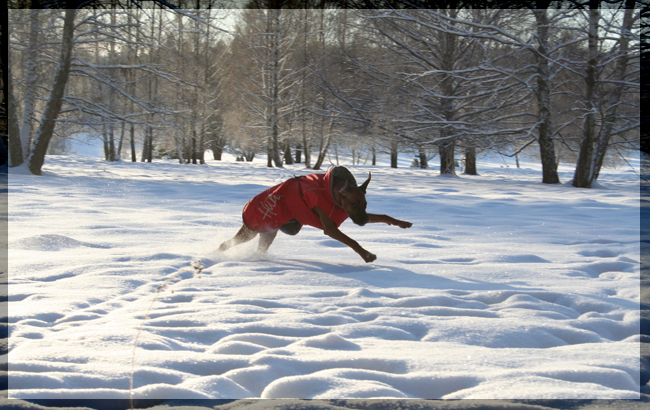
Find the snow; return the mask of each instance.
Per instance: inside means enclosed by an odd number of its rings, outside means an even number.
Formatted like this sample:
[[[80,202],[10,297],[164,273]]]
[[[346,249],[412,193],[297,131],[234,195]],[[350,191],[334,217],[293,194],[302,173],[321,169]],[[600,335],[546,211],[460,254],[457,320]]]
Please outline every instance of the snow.
[[[133,399],[344,398],[531,399],[639,399],[639,177],[630,167],[604,170],[597,189],[576,189],[567,184],[543,185],[538,164],[523,162],[520,169],[501,161],[478,161],[480,175],[440,178],[437,171],[381,166],[348,166],[359,180],[373,172],[368,192],[368,211],[411,221],[414,227],[405,230],[385,225],[356,226],[348,220],[340,228],[379,258],[369,265],[351,250],[307,226],[294,238],[280,233],[266,255],[255,252],[257,239],[220,254],[217,245],[233,236],[241,225],[241,207],[257,193],[292,176],[310,173],[301,164],[268,170],[262,158],[246,164],[229,157],[199,167],[163,160],[152,163],[106,162],[92,157],[48,156],[41,177],[9,170],[9,397],[27,399],[128,399],[133,368]],[[572,178],[572,166],[560,166],[562,182]],[[199,259],[203,269],[192,267]]]

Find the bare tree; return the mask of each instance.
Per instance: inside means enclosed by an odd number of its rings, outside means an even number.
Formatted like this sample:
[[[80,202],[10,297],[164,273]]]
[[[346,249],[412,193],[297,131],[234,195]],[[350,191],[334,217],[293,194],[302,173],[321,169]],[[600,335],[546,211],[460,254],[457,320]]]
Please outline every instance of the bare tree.
[[[239,49],[238,69],[241,73],[239,87],[251,121],[248,125],[250,132],[263,134],[266,140],[267,166],[282,167],[280,155],[280,141],[282,130],[282,124],[292,112],[296,93],[297,74],[293,66],[291,57],[297,37],[296,33],[291,31],[296,15],[296,11],[272,8],[268,9],[245,10],[242,25],[231,45],[233,49]]]
[[[28,161],[28,166],[31,172],[36,175],[40,175],[49,143],[53,134],[56,120],[60,112],[67,82],[68,80],[72,58],[73,44],[73,38],[75,27],[74,21],[76,14],[76,2],[72,0],[68,0],[64,17],[64,21],[61,50],[57,68],[49,97],[45,107],[44,112],[37,130],[34,137],[34,146]]]
[[[23,112],[22,121],[20,125],[18,142],[17,146],[25,157],[21,158],[14,158],[11,165],[16,166],[21,165],[25,159],[27,159],[30,153],[29,148],[31,144],[32,131],[35,112],[35,107],[37,96],[37,76],[36,67],[40,56],[38,35],[40,27],[39,18],[42,11],[38,9],[32,9],[30,13],[29,36],[27,48],[27,61],[25,69],[25,91],[23,99]]]
[[[537,48],[532,48],[537,60],[536,70],[537,70],[535,94],[537,98],[538,106],[538,134],[537,139],[539,146],[542,165],[543,183],[554,184],[560,182],[557,172],[557,163],[553,138],[552,116],[551,103],[551,78],[552,74],[549,67],[549,60],[552,58],[550,53],[548,44],[550,23],[548,17],[548,8],[550,4],[550,0],[542,0],[535,3],[537,8],[532,10],[534,16],[536,21],[537,39],[538,44]]]
[[[505,17],[500,11],[485,11],[481,14],[472,10],[444,9],[440,10],[401,10],[360,12],[373,23],[367,39],[374,42],[373,47],[388,50],[381,61],[359,61],[359,65],[378,94],[380,89],[389,89],[390,100],[375,109],[375,115],[366,115],[366,119],[394,134],[405,144],[414,147],[420,167],[426,167],[429,157],[427,150],[436,147],[440,157],[440,173],[455,175],[455,147],[462,140],[467,148],[464,155],[475,156],[475,148],[505,135],[527,134],[525,127],[514,125],[517,119],[527,115],[522,107],[529,98],[524,82],[516,79],[510,68],[497,65],[505,59],[502,51],[495,52],[489,43],[520,43],[512,40],[512,34],[504,34],[497,24]]]
[[[93,11],[75,10],[75,34],[69,76],[56,121],[59,135],[67,127],[65,134],[77,132],[84,127],[104,138],[107,159],[117,159],[127,133],[126,123],[130,125],[131,152],[135,155],[135,138],[137,129],[144,130],[143,158],[150,161],[153,154],[153,136],[156,128],[177,126],[178,106],[172,106],[177,99],[167,99],[169,84],[161,83],[160,79],[176,85],[178,89],[194,87],[194,96],[198,95],[196,76],[183,80],[181,75],[165,72],[162,64],[163,49],[170,50],[165,42],[169,32],[164,27],[172,20],[162,17],[168,12],[161,9],[116,10],[112,1],[108,10],[100,8]],[[42,96],[35,97],[35,90],[52,89],[46,82],[46,76],[40,76],[36,85],[28,77],[33,70],[22,70],[14,64],[15,73],[27,72],[20,80],[18,100],[11,98],[12,126],[19,130],[12,133],[11,143],[15,143],[17,163],[31,152],[34,138],[29,134],[30,118],[45,111],[29,101],[44,101]],[[203,93],[194,100],[192,113],[196,118],[219,122],[219,116],[213,113],[202,115],[201,107],[214,107],[215,96]],[[51,24],[39,33],[38,19],[32,17],[32,39],[45,34],[56,37],[57,24]],[[39,58],[39,53],[28,52],[30,45],[38,49],[37,41],[29,41],[29,36],[24,36],[23,61]],[[202,146],[208,124],[204,124],[195,130],[197,146]],[[209,39],[202,43],[194,42],[191,50],[194,54],[207,52]],[[20,144],[20,130],[22,124],[23,138],[31,143]],[[195,12],[194,25],[199,25],[200,16]],[[47,44],[56,44],[55,39],[49,38]],[[210,90],[214,90],[215,81],[212,77]],[[36,10],[31,15],[38,17],[41,10]],[[27,112],[22,122],[19,117],[22,112]],[[205,63],[209,56],[205,55],[200,60]],[[55,11],[46,16],[62,14]],[[191,72],[197,73],[196,64]],[[69,129],[76,124],[77,130]],[[181,12],[186,16],[192,12]],[[211,127],[212,132],[219,127]],[[201,31],[207,33],[209,28]],[[138,76],[137,71],[144,73]],[[196,157],[200,161],[200,153]]]
[[[126,72],[137,70],[145,71],[154,78],[164,78],[169,81],[179,81],[157,67],[145,64],[126,64],[120,60],[125,54],[124,50],[143,40],[143,36],[133,39],[130,33],[133,28],[142,25],[124,21],[124,15],[130,12],[118,10],[113,2],[94,1],[92,5],[99,6],[100,12],[77,9],[89,3],[76,0],[66,0],[64,12],[56,11],[46,12],[54,18],[46,30],[34,30],[42,26],[39,19],[43,12],[32,10],[30,18],[31,33],[27,39],[27,45],[22,51],[28,51],[39,47],[39,36],[47,34],[53,37],[48,42],[55,45],[54,37],[58,37],[60,44],[53,77],[50,84],[42,82],[47,80],[39,77],[37,85],[34,80],[32,53],[28,54],[25,76],[28,81],[23,82],[22,121],[18,118],[20,110],[13,101],[9,128],[17,131],[9,135],[14,154],[11,166],[19,165],[21,158],[27,158],[28,167],[32,173],[39,175],[58,123],[65,117],[66,122],[81,126],[85,124],[94,127],[105,128],[107,159],[116,159],[118,155],[114,140],[117,120],[133,122],[138,118],[163,116],[164,112],[150,104],[150,100],[135,98],[135,86],[129,88],[124,84],[134,84],[119,77]],[[106,37],[109,49],[108,56],[105,60],[88,59],[88,44],[95,44],[100,40],[98,33]],[[78,85],[90,79],[106,91],[105,98],[94,98],[83,94],[83,88]],[[36,89],[47,89],[49,94],[46,98],[42,110],[38,110],[38,98],[34,97]],[[128,100],[142,112],[125,112],[117,108]],[[29,130],[36,111],[40,112],[39,126],[30,138]],[[18,97],[14,91],[13,82],[9,82],[8,94]],[[92,117],[100,119],[100,123],[89,124],[88,120]],[[148,135],[152,135],[153,131],[149,122]],[[62,27],[55,24],[62,19]],[[146,146],[152,147],[151,138]],[[74,95],[69,91],[82,91]],[[34,58],[38,58],[39,53],[33,53]],[[20,74],[15,70],[11,70],[14,75]],[[71,119],[76,112],[78,119]],[[118,98],[122,100],[118,105]]]
[[[601,27],[600,0],[590,0],[588,15],[588,51],[584,78],[585,84],[583,124],[582,123],[583,136],[573,182],[574,187],[589,188],[598,177],[612,135],[638,127],[639,123],[638,119],[634,119],[630,122],[622,121],[618,118],[619,109],[623,103],[622,99],[625,91],[629,89],[638,90],[638,84],[628,73],[629,62],[635,52],[634,47],[630,50],[630,43],[634,36],[632,27],[639,17],[638,13],[635,17],[634,0],[626,0],[616,46],[604,53],[598,52],[603,48],[599,32],[602,28],[610,35],[608,27]],[[600,78],[610,71],[610,78]],[[607,70],[606,65],[614,65],[613,69]]]

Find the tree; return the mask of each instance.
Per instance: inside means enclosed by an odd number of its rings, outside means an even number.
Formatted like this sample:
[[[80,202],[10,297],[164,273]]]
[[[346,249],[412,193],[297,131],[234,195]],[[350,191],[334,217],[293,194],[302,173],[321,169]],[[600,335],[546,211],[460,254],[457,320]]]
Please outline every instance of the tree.
[[[598,176],[612,135],[638,126],[638,120],[627,123],[618,119],[619,108],[622,104],[622,97],[625,91],[630,88],[636,89],[637,85],[628,78],[628,66],[633,52],[630,48],[630,42],[633,38],[633,24],[639,17],[634,15],[635,0],[626,0],[619,36],[616,45],[603,55],[598,51],[602,48],[599,36],[601,17],[599,0],[590,0],[588,16],[588,55],[584,77],[585,84],[583,124],[583,135],[573,181],[573,186],[583,188],[590,188]],[[601,79],[599,73],[608,74],[607,70],[611,72],[609,79]],[[608,70],[605,66],[610,62],[615,62],[613,70]],[[614,129],[617,124],[623,125],[618,129]]]
[[[588,32],[588,58],[585,79],[585,97],[584,134],[574,178],[573,185],[577,187],[590,187],[593,173],[593,147],[595,138],[596,126],[596,111],[595,93],[597,72],[598,48],[598,29],[600,16],[599,9],[598,11],[600,0],[590,0],[589,5]]]
[[[539,145],[543,176],[542,183],[553,184],[560,182],[557,172],[557,163],[553,138],[551,102],[551,72],[549,66],[549,60],[552,58],[548,50],[549,28],[550,24],[547,13],[550,4],[550,0],[537,1],[537,8],[532,10],[534,16],[536,21],[537,37],[538,47],[532,49],[537,60],[537,70],[535,94],[537,98],[538,108],[538,127],[537,140]]]
[[[516,15],[498,10],[478,10],[449,8],[438,10],[401,10],[361,12],[364,17],[372,22],[372,26],[367,26],[368,38],[375,48],[387,49],[389,57],[384,53],[381,60],[372,62],[366,59],[358,64],[368,76],[376,95],[383,94],[379,89],[389,89],[390,100],[377,109],[371,121],[377,126],[398,135],[401,143],[412,146],[419,158],[418,162],[421,167],[426,167],[429,156],[426,151],[436,147],[440,156],[440,173],[455,175],[455,147],[462,142],[466,148],[465,155],[474,156],[476,147],[486,146],[506,136],[527,135],[526,127],[517,124],[518,119],[525,117],[524,105],[528,99],[524,81],[516,79],[512,68],[501,65],[512,50],[499,50],[498,43],[519,46],[521,42],[512,40],[514,36],[498,26],[512,24]],[[471,157],[468,163],[475,162]]]
[[[64,21],[61,50],[58,62],[58,67],[54,77],[52,88],[41,119],[40,124],[34,136],[34,147],[28,160],[28,166],[30,171],[36,175],[40,175],[49,143],[52,137],[54,131],[55,123],[61,109],[64,94],[69,75],[73,49],[74,21],[76,14],[76,2],[72,0],[68,0],[64,17]]]
[[[238,84],[250,118],[249,133],[264,135],[266,141],[267,161],[268,166],[282,167],[282,161],[280,157],[280,137],[282,130],[282,124],[292,112],[296,93],[296,74],[291,57],[297,37],[291,30],[295,21],[295,11],[276,8],[247,10],[243,14],[242,26],[238,31],[231,45],[231,50],[238,50],[240,58],[236,60],[239,65],[238,69],[242,75]]]
[[[37,78],[36,67],[38,63],[39,55],[39,42],[38,35],[40,26],[39,21],[41,10],[37,9],[31,9],[30,14],[29,35],[27,53],[27,61],[25,71],[25,89],[23,105],[23,115],[19,130],[18,139],[19,143],[15,143],[16,149],[16,154],[11,163],[12,166],[19,166],[27,159],[30,153],[29,149],[23,150],[23,147],[30,148],[36,99],[37,99]],[[19,151],[21,156],[17,155]]]
[[[82,116],[89,114],[102,120],[106,126],[108,135],[113,134],[115,128],[113,121],[117,118],[125,118],[115,112],[118,105],[115,98],[119,95],[135,103],[150,113],[159,114],[156,110],[152,110],[146,102],[136,99],[120,86],[124,82],[116,81],[116,73],[130,69],[121,64],[112,64],[90,63],[81,57],[87,47],[82,47],[84,39],[104,30],[114,39],[129,44],[127,37],[123,35],[126,27],[132,26],[115,21],[117,11],[96,13],[81,11],[80,6],[93,5],[103,9],[108,5],[115,5],[115,2],[67,0],[63,5],[66,11],[53,13],[63,14],[63,26],[59,29],[55,24],[51,25],[50,35],[58,36],[61,44],[56,62],[55,73],[51,83],[45,85],[49,92],[38,122],[39,126],[30,138],[28,137],[32,119],[36,112],[34,101],[39,101],[34,96],[35,90],[44,85],[35,83],[32,67],[35,60],[31,60],[31,53],[27,60],[26,77],[23,104],[23,117],[21,122],[15,102],[9,104],[12,112],[9,118],[9,129],[18,131],[10,133],[9,138],[12,149],[12,167],[21,164],[21,158],[27,158],[28,168],[33,174],[40,175],[47,151],[54,134],[57,123],[61,114],[69,115],[76,111]],[[96,100],[79,95],[75,96],[68,93],[70,79],[72,74],[90,78],[107,87],[110,95],[106,101]],[[40,27],[39,18],[41,11],[35,10],[31,12],[30,33],[26,50],[38,48],[38,39],[43,33],[33,29]],[[160,71],[150,66],[141,66],[131,68],[146,70],[157,75],[162,75]],[[107,140],[107,152],[110,159],[114,158],[114,144]],[[8,81],[8,96],[16,97],[13,87],[13,81]],[[118,56],[116,45],[111,40],[112,60]],[[74,52],[75,44],[80,45],[79,54],[75,56]],[[64,103],[69,105],[70,109],[62,109]],[[110,22],[102,21],[108,15]],[[97,37],[90,41],[97,42]]]

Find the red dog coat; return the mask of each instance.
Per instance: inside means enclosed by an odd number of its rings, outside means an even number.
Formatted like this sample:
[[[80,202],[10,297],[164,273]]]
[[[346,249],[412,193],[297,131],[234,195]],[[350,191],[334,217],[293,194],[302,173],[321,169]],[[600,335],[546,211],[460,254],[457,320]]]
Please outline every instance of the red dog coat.
[[[302,225],[309,225],[323,230],[319,217],[312,210],[316,205],[324,210],[338,227],[349,216],[335,201],[332,194],[332,187],[333,181],[332,174],[338,167],[330,169],[326,174],[313,174],[293,178],[268,189],[256,196],[245,205],[242,215],[244,224],[250,229],[259,232],[267,232],[279,229],[283,225],[294,218]]]

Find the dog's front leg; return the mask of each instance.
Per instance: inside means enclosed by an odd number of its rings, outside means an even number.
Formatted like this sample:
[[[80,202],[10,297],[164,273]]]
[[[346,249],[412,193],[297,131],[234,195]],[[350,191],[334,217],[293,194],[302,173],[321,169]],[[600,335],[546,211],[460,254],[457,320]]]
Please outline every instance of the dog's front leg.
[[[320,208],[316,206],[312,210],[320,219],[325,234],[334,239],[346,245],[351,248],[357,253],[368,263],[376,260],[376,256],[363,248],[355,241],[340,231],[333,220]]]
[[[412,222],[398,220],[387,215],[368,214],[370,223],[385,223],[389,225],[394,225],[404,229],[412,226]]]

